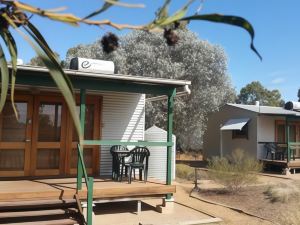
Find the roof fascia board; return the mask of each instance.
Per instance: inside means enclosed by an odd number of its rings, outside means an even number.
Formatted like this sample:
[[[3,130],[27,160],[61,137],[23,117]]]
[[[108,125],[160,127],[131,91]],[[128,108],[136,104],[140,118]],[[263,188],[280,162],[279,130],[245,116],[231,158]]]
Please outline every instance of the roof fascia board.
[[[175,87],[171,86],[159,85],[153,85],[144,83],[128,82],[123,81],[123,82],[95,79],[97,78],[74,76],[70,76],[71,81],[75,89],[80,89],[82,88],[87,90],[102,91],[128,92],[135,93],[153,94],[166,95],[170,95]],[[24,71],[20,74],[20,70],[17,75],[16,84],[25,85],[32,85],[42,87],[57,87],[51,76],[44,73],[42,75],[40,72]]]
[[[161,85],[180,86],[191,85],[191,81],[170,79],[159,78],[140,76],[127,75],[115,74],[102,74],[90,72],[86,72],[73,70],[65,69],[64,72],[71,77],[71,76],[80,77],[86,78],[86,77],[98,79],[104,79],[120,81],[135,82],[136,82]],[[49,70],[48,69],[43,67],[25,66],[18,66],[18,71],[22,73],[28,73],[26,72],[45,74],[49,74]]]

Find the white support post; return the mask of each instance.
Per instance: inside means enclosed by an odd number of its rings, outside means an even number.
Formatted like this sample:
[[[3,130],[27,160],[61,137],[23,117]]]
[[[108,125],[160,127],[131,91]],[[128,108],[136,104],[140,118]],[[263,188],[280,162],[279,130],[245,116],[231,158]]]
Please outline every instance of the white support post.
[[[138,200],[137,203],[137,215],[140,215],[141,211],[141,200]]]

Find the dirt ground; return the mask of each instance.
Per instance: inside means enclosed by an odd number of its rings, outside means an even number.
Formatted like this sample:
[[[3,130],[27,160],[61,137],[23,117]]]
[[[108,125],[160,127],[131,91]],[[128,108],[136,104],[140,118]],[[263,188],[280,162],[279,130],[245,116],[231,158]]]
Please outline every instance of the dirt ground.
[[[273,224],[273,223],[254,217],[241,213],[235,211],[226,207],[221,206],[208,203],[195,198],[191,198],[189,195],[193,187],[193,184],[189,183],[178,183],[177,186],[177,192],[175,195],[175,200],[180,203],[189,205],[189,206],[201,211],[222,219],[224,221],[218,224],[227,225],[269,225]]]
[[[286,214],[284,213],[291,209],[299,207],[298,199],[291,199],[288,203],[272,202],[265,192],[271,185],[289,184],[293,185],[297,181],[299,185],[300,174],[298,175],[293,175],[289,177],[285,176],[259,176],[258,182],[256,185],[246,188],[235,194],[224,193],[222,187],[212,181],[205,178],[201,180],[199,186],[201,190],[198,192],[193,192],[192,196],[195,196],[194,200],[188,204],[194,204],[198,208],[224,220],[223,224],[233,225],[236,224],[282,224],[279,222]],[[180,201],[183,197],[182,191],[188,192],[195,186],[190,182],[184,182],[181,180],[177,187],[178,192],[176,195],[176,199]],[[267,219],[263,220],[223,207],[212,204],[201,200],[207,200],[210,202],[214,202],[237,208],[249,213]]]

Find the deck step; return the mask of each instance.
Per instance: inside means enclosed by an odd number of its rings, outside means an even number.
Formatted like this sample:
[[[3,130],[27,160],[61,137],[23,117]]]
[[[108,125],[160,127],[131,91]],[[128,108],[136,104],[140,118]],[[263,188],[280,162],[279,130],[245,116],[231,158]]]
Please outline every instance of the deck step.
[[[30,222],[26,222],[10,223],[6,223],[4,224],[11,225],[71,225],[78,224],[78,222],[76,220],[72,219],[61,219],[59,220],[52,220],[42,221],[42,220]]]
[[[30,209],[38,209],[42,207],[43,208],[54,208],[56,207],[65,208],[76,205],[76,201],[75,199],[71,199],[61,200],[57,199],[59,200],[44,200],[24,201],[16,201],[4,202],[0,202],[0,212],[3,211],[9,210]]]
[[[75,199],[71,199],[61,200],[58,199],[54,200],[38,200],[20,201],[0,202],[0,224],[33,225],[49,225],[60,224],[64,225],[77,224],[81,224],[83,218],[80,212],[79,212],[77,203]]]
[[[57,215],[74,214],[78,213],[78,210],[75,208],[69,208],[65,209],[61,209],[43,210],[23,211],[4,212],[0,212],[0,219],[8,218],[25,217],[33,217],[44,216]]]

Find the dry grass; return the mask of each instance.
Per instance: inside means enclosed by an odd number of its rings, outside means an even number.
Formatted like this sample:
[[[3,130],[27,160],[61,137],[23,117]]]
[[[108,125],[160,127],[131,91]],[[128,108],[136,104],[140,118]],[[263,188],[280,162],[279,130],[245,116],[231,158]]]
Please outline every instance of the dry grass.
[[[300,197],[300,190],[298,185],[292,184],[294,185],[289,184],[285,184],[284,183],[274,186],[270,186],[267,190],[265,194],[267,194],[272,202],[279,202],[286,203],[293,199],[294,200]]]
[[[235,150],[230,156],[226,157],[213,157],[209,162],[208,169],[209,169],[208,173],[211,179],[212,179],[218,183],[223,185],[227,191],[234,193],[238,191],[242,188],[252,184],[256,183],[257,179],[257,175],[256,173],[262,171],[262,164],[255,159],[248,156],[241,150]]]
[[[203,156],[201,152],[188,152],[180,153],[182,152],[177,152],[176,155],[176,160],[203,160]]]
[[[290,209],[285,212],[281,213],[281,216],[279,218],[279,223],[277,224],[284,225],[300,225],[300,213],[299,209],[300,207],[300,203],[298,206]]]
[[[181,164],[176,164],[176,178],[185,179],[183,180],[188,180],[190,181],[195,179],[195,172],[194,168],[191,167],[187,165]]]

